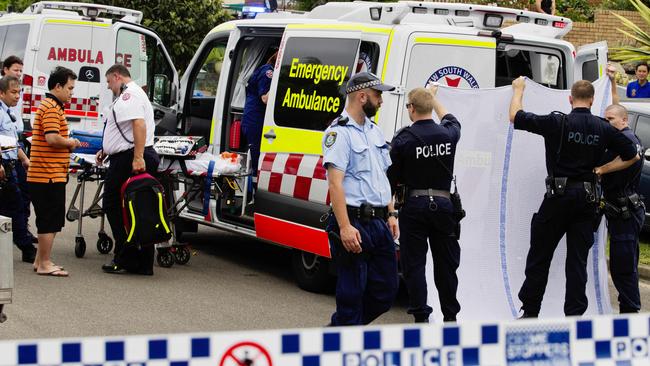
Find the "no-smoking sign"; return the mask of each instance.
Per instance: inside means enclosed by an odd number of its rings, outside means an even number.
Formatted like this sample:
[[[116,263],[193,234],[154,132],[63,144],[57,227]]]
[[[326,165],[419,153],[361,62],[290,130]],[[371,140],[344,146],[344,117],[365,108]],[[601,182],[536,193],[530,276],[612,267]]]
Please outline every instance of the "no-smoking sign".
[[[257,343],[253,342],[240,342],[230,347],[224,354],[221,359],[219,366],[271,366],[273,365],[271,357],[268,351],[264,347]]]

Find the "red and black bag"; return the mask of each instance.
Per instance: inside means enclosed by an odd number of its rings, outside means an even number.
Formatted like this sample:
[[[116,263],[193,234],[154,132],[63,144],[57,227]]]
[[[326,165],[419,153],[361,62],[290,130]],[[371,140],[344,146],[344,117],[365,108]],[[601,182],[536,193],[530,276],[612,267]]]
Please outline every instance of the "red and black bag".
[[[147,173],[144,173],[131,177],[122,185],[121,192],[122,208],[125,228],[127,236],[126,245],[135,244],[141,246],[149,246],[167,241],[172,237],[162,185],[154,177]]]

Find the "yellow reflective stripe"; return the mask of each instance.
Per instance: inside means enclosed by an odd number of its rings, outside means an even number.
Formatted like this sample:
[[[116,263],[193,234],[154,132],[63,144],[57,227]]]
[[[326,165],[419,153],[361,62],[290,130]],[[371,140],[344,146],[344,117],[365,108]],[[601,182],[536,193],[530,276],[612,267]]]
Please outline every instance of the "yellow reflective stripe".
[[[601,63],[599,66],[599,77],[602,77],[603,75],[603,66]]]
[[[159,192],[158,191],[159,205],[159,209],[160,219],[162,223],[166,233],[168,233],[171,231],[170,230],[165,220],[163,206],[163,198],[161,193]]]
[[[322,144],[323,132],[293,128],[274,126],[264,126],[262,135],[268,132],[272,129],[277,137],[269,142],[267,138],[262,138],[260,149],[261,152],[279,152],[322,155]]]
[[[388,27],[370,27],[361,25],[349,24],[289,24],[286,29],[310,29],[333,30],[354,30],[363,32],[368,33],[376,33],[389,34],[392,32],[392,28]]]
[[[384,81],[386,73],[388,62],[389,57],[394,36],[394,32],[395,31],[391,30],[386,48],[386,52],[382,68],[381,80]]]
[[[235,27],[234,23],[230,22],[228,22],[220,24],[212,29],[208,34],[210,34],[221,31],[227,30],[231,30],[235,28]]]
[[[135,227],[135,221],[136,221],[134,212],[132,204],[132,201],[129,201],[129,208],[131,216],[131,225],[130,232],[127,239],[127,242],[130,242],[134,233]]]
[[[78,25],[86,25],[104,27],[110,27],[110,24],[105,23],[101,22],[81,21],[74,20],[58,19],[49,19],[45,21],[47,22],[45,23],[65,24]]]
[[[436,44],[444,45],[463,46],[471,47],[492,48],[496,48],[496,44],[495,40],[489,41],[481,41],[460,39],[448,38],[439,38],[419,37],[415,37],[415,43]]]
[[[214,128],[215,122],[214,117],[211,122],[210,133],[209,139],[209,143],[210,145],[213,144],[214,132]]]

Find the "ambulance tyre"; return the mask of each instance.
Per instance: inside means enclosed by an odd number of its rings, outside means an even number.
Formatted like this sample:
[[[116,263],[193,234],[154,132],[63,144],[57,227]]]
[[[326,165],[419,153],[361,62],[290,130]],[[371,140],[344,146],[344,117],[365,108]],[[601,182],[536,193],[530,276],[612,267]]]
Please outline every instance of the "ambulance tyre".
[[[103,233],[98,235],[100,236],[99,237],[96,244],[98,252],[102,254],[109,254],[113,247],[113,241],[107,234]]]
[[[84,238],[82,237],[79,237],[75,238],[75,257],[80,258],[84,257],[86,250],[86,243]]]
[[[328,259],[314,254],[298,250],[293,250],[292,257],[292,268],[298,285],[301,289],[312,292],[320,293],[325,292],[330,289],[333,282],[333,278],[329,272],[329,267],[330,263]]]
[[[173,266],[174,262],[174,257],[173,253],[169,250],[168,249],[164,249],[162,250],[158,250],[157,253],[156,260],[159,266],[165,268],[169,268]]]

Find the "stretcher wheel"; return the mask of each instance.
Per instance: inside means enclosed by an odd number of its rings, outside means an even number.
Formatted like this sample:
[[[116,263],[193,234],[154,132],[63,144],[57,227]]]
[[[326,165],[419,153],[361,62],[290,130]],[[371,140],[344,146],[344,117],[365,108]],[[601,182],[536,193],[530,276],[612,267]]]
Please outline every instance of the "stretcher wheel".
[[[180,247],[176,247],[174,253],[174,262],[180,265],[184,265],[188,263],[191,257],[191,252],[187,247],[184,246]]]
[[[113,241],[108,235],[104,234],[99,234],[99,237],[97,241],[97,250],[102,254],[106,254],[110,253],[113,248]]]
[[[86,243],[84,238],[82,237],[77,237],[75,240],[75,257],[80,258],[84,257],[86,250]]]
[[[174,262],[174,255],[168,250],[159,250],[157,254],[156,258],[158,265],[165,268],[169,268],[173,266]]]
[[[72,222],[76,221],[79,217],[79,211],[77,210],[71,209],[67,211],[66,215],[66,219],[71,222]]]

